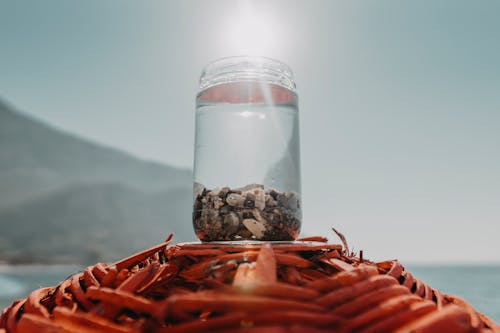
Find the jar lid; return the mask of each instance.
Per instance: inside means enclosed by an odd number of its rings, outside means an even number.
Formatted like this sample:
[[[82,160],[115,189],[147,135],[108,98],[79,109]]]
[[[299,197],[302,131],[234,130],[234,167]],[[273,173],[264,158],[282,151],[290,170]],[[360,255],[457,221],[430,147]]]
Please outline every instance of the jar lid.
[[[296,93],[296,86],[293,77],[292,69],[287,65],[277,60],[265,57],[255,56],[232,56],[230,57],[222,58],[214,61],[205,66],[200,77],[200,90],[204,90],[213,86],[233,82],[243,82],[256,81],[269,83],[279,85]]]

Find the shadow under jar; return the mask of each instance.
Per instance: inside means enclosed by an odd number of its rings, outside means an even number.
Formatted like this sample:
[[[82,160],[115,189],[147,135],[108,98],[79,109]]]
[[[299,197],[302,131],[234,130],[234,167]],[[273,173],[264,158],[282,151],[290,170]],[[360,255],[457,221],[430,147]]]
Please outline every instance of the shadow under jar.
[[[300,156],[298,102],[293,75],[288,66],[276,60],[260,57],[239,56],[220,59],[206,66],[200,77],[200,89],[196,101],[196,115],[194,179],[193,225],[197,237],[202,241],[228,241],[251,240],[290,241],[298,238],[302,218],[300,190]]]

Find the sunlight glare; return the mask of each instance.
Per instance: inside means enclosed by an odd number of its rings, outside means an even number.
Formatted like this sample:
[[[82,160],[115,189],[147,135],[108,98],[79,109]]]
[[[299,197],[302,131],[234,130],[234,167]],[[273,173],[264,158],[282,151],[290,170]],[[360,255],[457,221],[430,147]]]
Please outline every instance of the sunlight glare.
[[[224,34],[226,38],[227,46],[233,54],[264,55],[269,55],[274,52],[276,47],[278,27],[276,19],[270,15],[271,11],[255,7],[256,3],[249,0],[240,0],[238,3],[238,12],[228,15],[228,19],[224,26]]]

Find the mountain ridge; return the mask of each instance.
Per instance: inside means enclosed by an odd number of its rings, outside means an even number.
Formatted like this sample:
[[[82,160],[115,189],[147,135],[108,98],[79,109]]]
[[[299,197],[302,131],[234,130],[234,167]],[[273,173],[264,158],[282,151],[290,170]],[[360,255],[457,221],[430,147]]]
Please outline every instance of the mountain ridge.
[[[134,168],[146,167],[151,174],[159,176],[178,171],[184,173],[184,176],[191,177],[191,170],[172,167],[153,161],[144,161],[128,153],[106,146],[101,145],[97,143],[57,128],[10,108],[0,98],[0,171],[6,171],[10,167],[17,169],[45,168],[64,176],[77,177],[87,180],[100,177],[121,176],[115,172],[134,172]],[[91,157],[98,162],[91,170],[83,163]],[[151,177],[147,177],[147,186],[159,184]],[[127,161],[126,165],[117,168],[116,163]],[[107,170],[108,164],[113,164],[111,172]],[[88,175],[89,171],[94,171],[94,175]],[[74,155],[73,150],[79,153]],[[131,181],[137,183],[137,179]],[[135,183],[139,186],[144,184]]]
[[[174,167],[151,161],[144,161],[125,152],[90,141],[24,114],[0,99],[0,260],[12,263],[86,263],[112,260],[160,241],[170,232],[175,232],[180,240],[195,240],[191,225],[192,179],[190,170]]]
[[[0,258],[10,263],[28,263],[37,262],[41,263],[90,264],[97,261],[114,261],[126,255],[163,241],[169,233],[174,233],[179,240],[194,241],[195,237],[190,224],[183,212],[190,209],[191,190],[185,189],[171,190],[159,193],[147,193],[116,183],[105,184],[76,184],[54,192],[50,195],[31,200],[0,211],[0,227],[5,226],[0,237]],[[179,208],[172,211],[172,207]]]
[[[85,141],[89,144],[102,148],[118,152],[128,157],[140,160],[144,162],[158,165],[164,167],[168,167],[186,170],[190,170],[188,168],[184,168],[177,166],[170,166],[161,161],[140,158],[126,151],[116,148],[111,145],[100,142],[70,131],[66,129],[53,125],[46,121],[31,114],[26,113],[20,110],[12,104],[1,97],[0,98],[0,118],[3,112],[11,117],[22,118],[35,124],[38,126],[42,126],[49,130],[57,132],[73,138],[79,140]]]

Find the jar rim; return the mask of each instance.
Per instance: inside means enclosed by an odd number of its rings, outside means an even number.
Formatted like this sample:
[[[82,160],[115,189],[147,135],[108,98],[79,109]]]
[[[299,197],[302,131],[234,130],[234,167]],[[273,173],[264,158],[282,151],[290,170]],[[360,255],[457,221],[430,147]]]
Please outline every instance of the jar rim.
[[[199,85],[200,90],[204,90],[213,86],[226,83],[237,82],[259,81],[279,85],[296,93],[296,85],[293,78],[293,73],[290,67],[281,61],[271,58],[260,56],[252,56],[242,55],[240,56],[231,56],[218,59],[207,64],[203,69],[200,76]]]

